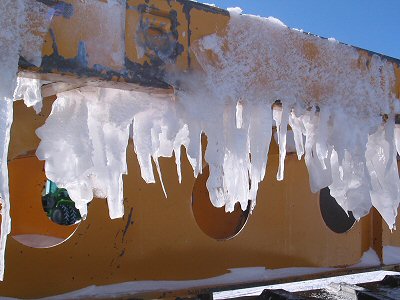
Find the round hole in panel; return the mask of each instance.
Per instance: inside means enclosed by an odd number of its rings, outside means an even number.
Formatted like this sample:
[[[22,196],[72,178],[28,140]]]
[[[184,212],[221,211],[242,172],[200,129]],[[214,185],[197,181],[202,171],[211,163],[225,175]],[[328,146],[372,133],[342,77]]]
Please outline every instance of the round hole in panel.
[[[192,209],[194,217],[198,225],[203,232],[210,237],[217,240],[227,240],[233,238],[239,234],[246,224],[249,217],[250,207],[250,202],[246,211],[242,211],[239,202],[235,206],[235,210],[231,213],[225,212],[225,207],[217,208],[213,206],[210,200],[208,191],[206,186],[206,182],[209,176],[209,169],[208,166],[203,169],[203,173],[199,175],[195,182],[192,193]]]
[[[356,220],[351,212],[346,213],[343,209],[337,202],[335,198],[331,196],[329,187],[327,187],[320,191],[320,209],[322,217],[325,223],[333,232],[338,233],[344,233],[350,230],[355,224]]]
[[[44,172],[44,162],[40,161],[33,155],[21,156],[10,161],[8,165],[9,169],[10,194],[12,227],[11,236],[16,240],[24,245],[35,248],[47,248],[52,247],[64,242],[73,235],[79,225],[79,220],[70,226],[63,226],[52,221],[43,205],[43,197],[49,193],[44,192],[44,187],[48,186],[48,181]],[[63,194],[56,198],[55,206],[65,206],[69,200]],[[59,221],[64,216],[59,216]]]

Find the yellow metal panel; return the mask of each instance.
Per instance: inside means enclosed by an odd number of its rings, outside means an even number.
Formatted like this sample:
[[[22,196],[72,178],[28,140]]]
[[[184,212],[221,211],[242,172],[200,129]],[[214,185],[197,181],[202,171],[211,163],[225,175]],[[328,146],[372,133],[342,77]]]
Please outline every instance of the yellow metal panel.
[[[336,234],[326,227],[319,210],[318,195],[310,192],[307,172],[304,161],[298,161],[295,155],[287,156],[285,181],[277,182],[275,178],[278,167],[277,145],[272,142],[267,175],[259,190],[257,207],[238,236],[228,241],[218,241],[208,236],[200,229],[193,215],[191,199],[195,179],[189,163],[185,157],[182,167],[183,182],[179,185],[174,159],[160,159],[168,199],[164,198],[160,184],[147,185],[141,178],[139,166],[131,144],[128,153],[128,175],[124,177],[125,215],[123,219],[109,220],[106,201],[97,199],[90,205],[87,219],[83,221],[71,238],[59,246],[47,249],[35,249],[24,246],[10,238],[6,257],[7,265],[5,281],[0,284],[0,295],[19,297],[38,297],[62,293],[95,284],[101,285],[131,281],[154,280],[188,280],[210,278],[228,273],[230,268],[259,267],[273,268],[296,267],[321,267],[350,265],[358,262],[363,252],[371,246],[370,219],[366,217],[356,224],[352,230],[344,234]],[[30,181],[29,177],[43,178],[43,165],[34,157],[30,157],[30,162],[25,164],[25,172],[14,178],[17,165],[11,160],[10,169],[12,185],[11,195],[12,203],[18,202],[19,190],[25,187],[23,175]],[[16,110],[13,138],[22,135],[16,130],[22,127],[20,123],[32,128],[37,126],[34,113],[28,109]],[[15,220],[13,226],[20,234],[27,222],[18,223],[25,218],[23,207],[14,206]],[[31,201],[41,202],[39,185],[28,192]],[[32,150],[37,144],[33,140],[31,145],[25,145],[26,150]],[[44,211],[39,215],[32,215],[33,220],[43,218]],[[19,287],[24,281],[24,289]],[[41,234],[50,234],[49,230]]]

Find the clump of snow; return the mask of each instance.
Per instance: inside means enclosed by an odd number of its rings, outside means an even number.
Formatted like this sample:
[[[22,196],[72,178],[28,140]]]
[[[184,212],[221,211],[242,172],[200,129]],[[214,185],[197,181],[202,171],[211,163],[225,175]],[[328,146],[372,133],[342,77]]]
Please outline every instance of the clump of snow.
[[[244,11],[239,7],[231,7],[227,9],[231,15],[239,15]]]
[[[18,100],[22,99],[27,107],[33,107],[36,113],[40,112],[42,108],[42,101],[41,88],[42,84],[41,80],[37,79],[32,79],[28,78],[18,77],[17,80],[17,86],[14,92],[14,100]]]

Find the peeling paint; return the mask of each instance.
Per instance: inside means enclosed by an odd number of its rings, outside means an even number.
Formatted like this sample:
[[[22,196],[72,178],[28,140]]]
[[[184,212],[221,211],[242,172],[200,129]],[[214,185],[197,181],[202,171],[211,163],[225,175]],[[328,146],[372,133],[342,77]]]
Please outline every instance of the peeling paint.
[[[45,55],[42,60],[42,63],[39,69],[38,69],[23,58],[20,59],[19,64],[20,69],[29,70],[41,73],[52,73],[71,74],[83,78],[93,77],[110,81],[117,78],[117,81],[125,81],[125,82],[138,84],[145,87],[168,88],[170,86],[161,80],[164,76],[164,71],[162,67],[163,63],[154,61],[154,64],[148,64],[146,63],[142,65],[131,61],[126,58],[125,63],[126,69],[119,71],[115,71],[107,67],[100,65],[96,65],[92,68],[88,68],[88,54],[86,50],[85,44],[82,40],[79,44],[77,57],[67,59],[60,55],[55,40],[54,32],[50,29],[50,34],[52,37],[53,44],[52,42],[53,53],[50,55]]]
[[[136,42],[138,47],[142,48],[145,55],[150,58],[152,64],[175,63],[178,56],[182,54],[184,50],[184,46],[179,43],[178,40],[179,34],[177,28],[179,24],[177,12],[173,9],[168,12],[163,12],[152,6],[143,5],[138,5],[137,9],[140,15],[136,36],[137,36]],[[154,20],[159,21],[160,24],[153,24]],[[168,26],[169,24],[171,28],[163,28]],[[151,19],[147,17],[150,14]],[[163,18],[165,22],[163,25]]]

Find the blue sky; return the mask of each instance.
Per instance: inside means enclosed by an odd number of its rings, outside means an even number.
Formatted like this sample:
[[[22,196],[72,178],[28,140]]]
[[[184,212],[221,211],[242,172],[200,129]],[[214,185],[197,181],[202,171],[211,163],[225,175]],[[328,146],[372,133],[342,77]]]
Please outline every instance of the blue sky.
[[[290,27],[298,28],[327,38],[333,37],[342,42],[380,53],[400,59],[400,0],[333,0],[331,1],[323,0],[214,0],[203,1],[204,2],[213,3],[222,8],[241,6],[245,13],[259,15],[267,17],[273,16],[279,19]]]

